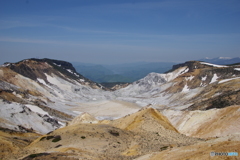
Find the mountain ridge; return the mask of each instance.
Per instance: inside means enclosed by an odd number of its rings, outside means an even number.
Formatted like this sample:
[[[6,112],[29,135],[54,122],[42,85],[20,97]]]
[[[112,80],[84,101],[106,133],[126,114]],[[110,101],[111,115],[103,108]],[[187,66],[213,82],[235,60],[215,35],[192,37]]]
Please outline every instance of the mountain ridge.
[[[100,85],[77,73],[71,64],[63,61],[30,59],[14,64],[7,63],[0,67],[0,146],[6,145],[7,149],[1,148],[3,152],[0,158],[7,159],[15,159],[20,157],[24,159],[30,159],[34,157],[42,159],[60,158],[91,159],[137,159],[143,156],[147,159],[163,157],[162,153],[172,153],[172,149],[177,152],[171,158],[188,157],[190,153],[183,149],[193,149],[197,159],[202,155],[195,151],[200,148],[216,149],[216,145],[223,144],[228,146],[235,151],[240,151],[234,147],[240,144],[239,128],[240,82],[240,64],[226,65],[213,64],[208,62],[190,61],[173,66],[171,70],[165,73],[150,73],[145,77],[125,86],[118,86],[117,90],[111,91],[105,89]],[[30,133],[27,137],[23,132]]]
[[[208,63],[195,61],[191,61],[173,66],[173,69],[165,73],[166,74],[151,73],[146,77],[135,82],[126,87],[115,92],[119,93],[119,97],[123,97],[129,95],[132,97],[131,101],[140,103],[138,104],[146,105],[150,104],[155,105],[158,109],[165,105],[171,108],[188,109],[189,106],[194,105],[199,107],[194,109],[201,108],[198,104],[202,105],[202,109],[209,108],[214,108],[214,104],[214,100],[216,100],[221,96],[227,95],[226,97],[232,92],[232,101],[231,105],[239,105],[238,96],[239,91],[238,87],[238,83],[240,74],[239,69],[239,65],[226,66],[220,65],[216,65]],[[212,97],[213,98],[206,108],[206,103],[202,102]],[[229,103],[224,102],[222,107],[226,107]],[[122,98],[122,100],[126,100],[129,98]],[[210,107],[211,103],[213,106]]]

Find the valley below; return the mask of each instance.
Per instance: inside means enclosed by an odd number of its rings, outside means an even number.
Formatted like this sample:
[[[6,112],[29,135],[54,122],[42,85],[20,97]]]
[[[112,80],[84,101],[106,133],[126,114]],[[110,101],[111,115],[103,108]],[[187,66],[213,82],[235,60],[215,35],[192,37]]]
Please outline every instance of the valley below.
[[[70,62],[47,59],[28,59],[15,63],[6,63],[0,67],[0,159],[10,159],[33,160],[41,159],[78,160],[153,160],[167,159],[172,160],[185,159],[239,159],[240,149],[240,65],[219,65],[197,61],[190,61],[173,66],[167,73],[151,73],[141,79],[129,84],[110,89],[88,79],[77,72]],[[220,156],[216,153],[223,153],[230,154]],[[231,157],[230,153],[234,153]]]

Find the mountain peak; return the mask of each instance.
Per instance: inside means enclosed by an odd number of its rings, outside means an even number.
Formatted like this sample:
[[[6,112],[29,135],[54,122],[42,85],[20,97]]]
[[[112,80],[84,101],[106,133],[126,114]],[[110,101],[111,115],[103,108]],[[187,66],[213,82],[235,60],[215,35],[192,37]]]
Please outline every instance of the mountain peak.
[[[168,120],[168,119],[155,109],[154,109],[150,107],[144,107],[144,108],[135,113],[116,120],[113,122],[112,123],[113,126],[123,129],[134,131],[143,130],[141,129],[145,128],[145,130],[152,132],[157,132],[161,130],[166,130],[164,129],[171,130],[177,132],[178,132],[171,124]],[[162,126],[160,128],[156,128],[156,126],[160,126],[158,125]]]
[[[79,115],[72,120],[69,125],[73,125],[81,123],[90,123],[91,124],[98,123],[98,120],[93,116],[88,113],[83,113]]]

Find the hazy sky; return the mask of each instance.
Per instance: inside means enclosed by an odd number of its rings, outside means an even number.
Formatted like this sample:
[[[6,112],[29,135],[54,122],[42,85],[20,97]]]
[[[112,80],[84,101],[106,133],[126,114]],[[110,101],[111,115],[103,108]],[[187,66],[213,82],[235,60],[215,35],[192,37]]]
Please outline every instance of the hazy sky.
[[[0,64],[7,61],[14,62],[29,58],[51,58],[69,61],[104,64],[120,63],[142,61],[175,61],[179,62],[200,59],[204,57],[240,57],[240,0],[0,0]]]

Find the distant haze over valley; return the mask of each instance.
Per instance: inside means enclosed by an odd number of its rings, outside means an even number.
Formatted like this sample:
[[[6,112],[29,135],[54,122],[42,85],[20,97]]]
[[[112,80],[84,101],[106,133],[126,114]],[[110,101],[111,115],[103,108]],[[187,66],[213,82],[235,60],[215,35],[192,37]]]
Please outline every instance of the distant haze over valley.
[[[144,77],[148,74],[152,72],[163,73],[167,71],[172,68],[172,66],[177,63],[169,62],[143,62],[131,63],[121,64],[109,65],[105,65],[87,64],[74,62],[73,64],[76,69],[77,72],[90,79],[93,81],[100,83],[105,82],[132,82],[140,79]]]
[[[171,69],[174,64],[178,64],[175,62],[135,62],[131,63],[113,64],[106,65],[104,64],[96,64],[77,62],[72,62],[73,65],[78,73],[79,73],[93,81],[100,83],[106,82],[110,83],[117,82],[126,82],[130,83],[138,80],[144,77],[150,73],[153,72],[160,73],[164,73]],[[240,63],[240,58],[238,57],[234,58],[228,57],[223,57],[211,58],[205,57],[207,58],[200,59],[197,61],[204,61],[210,63],[218,64],[223,65],[238,63]]]

